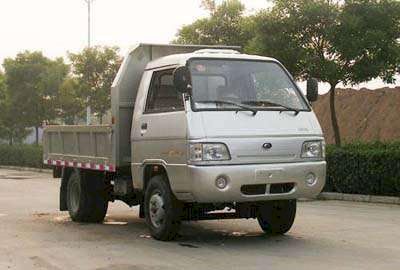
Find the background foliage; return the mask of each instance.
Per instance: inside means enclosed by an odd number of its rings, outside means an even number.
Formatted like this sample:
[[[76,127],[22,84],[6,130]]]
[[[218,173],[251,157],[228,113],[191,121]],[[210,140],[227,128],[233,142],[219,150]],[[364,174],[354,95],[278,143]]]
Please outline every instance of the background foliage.
[[[57,112],[58,116],[62,119],[64,123],[68,125],[72,125],[76,123],[78,119],[84,117],[85,102],[80,94],[81,87],[78,81],[74,78],[68,77],[61,85],[58,90],[58,93],[56,101]]]
[[[59,87],[68,73],[68,67],[64,62],[62,58],[52,60],[46,57],[40,52],[32,52],[26,51],[18,54],[15,58],[8,58],[4,60],[5,77],[7,86],[6,91],[7,91],[5,100],[6,106],[3,119],[10,130],[8,135],[14,136],[20,130],[26,129],[28,127],[35,127],[36,131],[36,142],[38,145],[38,128],[41,126],[43,121],[55,118],[55,99]]]
[[[111,86],[122,60],[118,53],[118,47],[92,47],[84,49],[82,52],[76,54],[70,53],[69,58],[72,63],[72,74],[77,83],[77,87],[79,95],[84,101],[85,106],[90,105],[92,109],[98,117],[101,125],[103,115],[110,109],[111,105]]]
[[[118,53],[118,47],[93,47],[74,54],[69,54],[71,64],[66,64],[62,58],[52,59],[46,57],[39,51],[32,52],[28,51],[20,53],[15,57],[5,59],[3,65],[5,73],[0,72],[0,139],[7,141],[10,145],[22,142],[32,127],[36,128],[36,144],[40,143],[38,129],[45,123],[58,124],[76,124],[84,117],[86,105],[90,104],[94,115],[98,116],[101,124],[102,117],[110,107],[110,92],[112,82],[117,72],[122,60]]]
[[[358,142],[356,143],[348,144],[341,147],[331,146],[327,147],[327,182],[325,187],[325,191],[355,194],[395,196],[400,196],[400,142],[395,142],[385,143],[381,142],[367,143]]]
[[[43,168],[44,166],[43,162],[42,149],[41,145],[32,145],[20,144],[12,145],[0,144],[0,165],[7,166],[17,166],[37,168]]]
[[[215,1],[209,0],[203,0],[203,7],[210,13],[209,17],[197,20],[191,24],[182,27],[177,34],[177,38],[173,43],[184,44],[222,45],[238,45],[244,47],[251,37],[252,33],[249,29],[251,21],[248,17],[244,16],[245,6],[238,0],[230,0],[224,1],[218,6]]]

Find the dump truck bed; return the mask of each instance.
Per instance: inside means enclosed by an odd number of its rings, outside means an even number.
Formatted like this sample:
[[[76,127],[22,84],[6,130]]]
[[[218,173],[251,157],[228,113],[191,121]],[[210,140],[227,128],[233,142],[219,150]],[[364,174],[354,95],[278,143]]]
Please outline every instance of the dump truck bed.
[[[44,130],[43,141],[44,163],[50,165],[69,167],[83,168],[95,170],[108,171],[113,172],[116,168],[112,155],[112,150],[113,134],[111,125],[104,125],[100,126],[49,126]]]

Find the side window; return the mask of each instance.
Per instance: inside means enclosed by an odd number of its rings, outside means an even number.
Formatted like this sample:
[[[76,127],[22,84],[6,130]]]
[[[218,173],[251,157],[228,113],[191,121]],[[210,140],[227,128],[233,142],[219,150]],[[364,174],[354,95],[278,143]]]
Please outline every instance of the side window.
[[[164,70],[162,71],[155,71],[153,74],[152,81],[148,93],[145,110],[145,113],[170,112],[173,111],[178,111],[183,110],[184,106],[182,96],[176,90],[173,84],[173,70]]]

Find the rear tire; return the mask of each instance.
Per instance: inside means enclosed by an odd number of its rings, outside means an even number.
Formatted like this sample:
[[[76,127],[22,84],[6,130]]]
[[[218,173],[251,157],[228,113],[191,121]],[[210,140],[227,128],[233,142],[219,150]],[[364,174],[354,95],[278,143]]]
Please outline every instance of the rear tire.
[[[71,219],[76,222],[83,222],[98,223],[103,221],[108,209],[108,201],[107,186],[105,182],[104,176],[102,173],[86,171],[81,171],[75,170],[70,176],[67,187],[67,206]]]
[[[290,230],[294,222],[296,214],[297,202],[296,200],[284,200],[280,201],[272,201],[266,202],[261,206],[259,208],[257,219],[262,230],[268,234],[284,234]]]
[[[172,192],[168,183],[168,179],[162,175],[158,175],[151,178],[147,186],[145,193],[144,210],[146,222],[150,230],[151,236],[158,240],[165,241],[169,241],[175,238],[180,227],[181,215],[181,205]]]

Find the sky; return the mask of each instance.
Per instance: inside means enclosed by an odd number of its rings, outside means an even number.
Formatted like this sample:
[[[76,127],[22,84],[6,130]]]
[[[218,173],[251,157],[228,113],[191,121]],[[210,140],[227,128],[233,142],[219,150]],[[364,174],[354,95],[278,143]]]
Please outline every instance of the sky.
[[[82,50],[87,44],[87,3],[83,0],[0,0],[0,63],[7,57],[13,57],[19,52],[26,50],[41,50],[47,56],[52,58],[61,56],[66,57],[67,51],[76,52]],[[173,40],[178,30],[182,25],[189,24],[198,18],[207,16],[207,12],[200,7],[200,0],[93,0],[92,11],[92,45],[102,45],[117,46],[121,48],[122,55],[133,45],[140,42],[153,43],[168,43]],[[270,5],[269,0],[242,0],[250,14]],[[374,88],[384,86],[377,80],[372,82],[358,86]],[[327,89],[323,84],[322,88]]]

